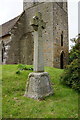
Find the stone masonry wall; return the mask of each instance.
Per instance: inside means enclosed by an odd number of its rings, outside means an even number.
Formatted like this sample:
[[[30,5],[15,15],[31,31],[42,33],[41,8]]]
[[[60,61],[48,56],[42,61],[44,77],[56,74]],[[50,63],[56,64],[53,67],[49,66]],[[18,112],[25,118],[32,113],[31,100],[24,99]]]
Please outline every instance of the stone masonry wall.
[[[51,3],[41,3],[37,5],[29,8],[25,10],[26,16],[26,27],[27,25],[26,30],[28,32],[33,32],[33,30],[31,26],[30,27],[30,22],[32,18],[35,14],[35,13],[40,12],[42,13],[42,17],[43,19],[46,23],[46,28],[47,29],[43,30],[43,34],[44,48],[44,65],[49,66],[53,66],[53,4]]]
[[[2,39],[4,42],[4,44],[6,44],[10,42],[11,40],[10,39],[10,35],[6,35],[5,37],[2,37]]]
[[[23,26],[25,26],[24,22],[25,20],[25,16],[24,18],[25,14],[22,13],[21,17],[20,18],[14,26],[12,30],[11,31],[11,41],[9,42],[10,50],[8,52],[8,57],[6,63],[7,64],[15,64],[19,63],[20,59],[20,39],[23,35],[25,32],[25,27]]]
[[[26,7],[27,3],[25,6],[25,10],[22,14],[17,22],[11,31],[11,35],[9,45],[10,47],[8,53],[8,57],[6,63],[9,64],[16,64],[20,63],[25,64],[33,64],[34,45],[33,34],[33,29],[30,25],[30,22],[32,18],[35,14],[36,12],[40,12],[42,13],[42,17],[43,19],[46,23],[46,28],[47,29],[43,30],[43,35],[44,51],[44,65],[47,66],[55,67],[60,68],[60,57],[62,50],[64,53],[64,68],[67,63],[68,55],[68,16],[66,11],[66,7],[64,10],[61,6],[62,5],[55,2],[51,3],[52,2],[47,3],[47,2],[45,3],[39,3],[33,6],[32,4],[31,4]],[[63,31],[63,46],[61,46],[61,35]],[[66,4],[63,5],[66,6]]]
[[[68,17],[67,12],[66,12],[56,3],[54,3],[53,6],[54,9],[53,14],[53,20],[54,18],[53,23],[53,34],[54,32],[53,39],[53,46],[54,44],[53,51],[54,51],[53,58],[54,59],[53,62],[53,66],[59,68],[60,68],[60,57],[62,50],[64,53],[64,58],[63,63],[65,68],[66,63],[67,65],[68,59],[68,52],[69,48],[68,37]],[[63,46],[61,46],[61,36],[63,30]]]
[[[19,62],[23,64],[25,64],[32,65],[33,63],[33,46],[34,46],[32,33],[27,33],[23,35],[20,40],[20,61]]]
[[[50,2],[48,3],[39,3],[34,6],[33,5],[28,3],[27,7],[26,7],[27,9],[25,10],[26,14],[26,27],[27,25],[26,30],[28,32],[33,32],[33,30],[31,26],[30,25],[30,21],[35,14],[35,13],[39,11],[40,13],[41,11],[43,19],[46,23],[46,28],[47,29],[43,30],[43,34],[44,48],[44,65],[47,66],[55,67],[60,68],[60,59],[61,51],[65,52],[64,53],[64,68],[67,63],[66,60],[67,62],[68,56],[68,43],[69,45],[68,40],[68,19],[67,10],[66,6],[67,8],[67,3],[63,2],[65,3],[61,4],[63,3],[59,3],[59,4],[55,2],[51,3]],[[63,30],[63,46],[61,46],[61,34]]]
[[[32,33],[31,33],[27,31],[26,30],[26,22],[25,11],[20,17],[20,18],[15,25],[11,31],[11,41],[9,43],[10,48],[8,52],[8,56],[7,54],[8,57],[6,63],[7,64],[30,64],[28,65],[33,64],[33,38]]]

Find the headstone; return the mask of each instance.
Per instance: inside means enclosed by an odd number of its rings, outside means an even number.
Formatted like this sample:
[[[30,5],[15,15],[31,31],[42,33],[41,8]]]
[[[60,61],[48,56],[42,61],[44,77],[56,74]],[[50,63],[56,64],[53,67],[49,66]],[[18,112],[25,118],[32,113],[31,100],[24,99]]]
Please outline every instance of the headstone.
[[[41,99],[45,97],[46,96],[53,94],[53,91],[51,87],[49,75],[47,72],[44,72],[44,60],[43,55],[44,57],[43,52],[43,43],[42,34],[42,30],[45,29],[46,25],[42,18],[42,15],[39,11],[33,18],[30,24],[33,27],[34,31],[34,72],[29,74],[28,78],[28,82],[25,94],[25,96],[36,99]]]

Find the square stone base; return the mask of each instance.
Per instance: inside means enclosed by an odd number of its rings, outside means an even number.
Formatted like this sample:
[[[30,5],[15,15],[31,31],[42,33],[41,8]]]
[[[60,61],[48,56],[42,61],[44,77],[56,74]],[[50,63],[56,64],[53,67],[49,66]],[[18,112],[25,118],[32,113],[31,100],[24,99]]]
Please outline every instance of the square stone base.
[[[30,73],[28,77],[28,81],[26,90],[25,95],[25,96],[36,99],[41,99],[45,97],[45,96],[49,96],[49,95],[53,94],[53,91],[51,87],[50,80],[49,76],[47,72],[42,72],[40,73]]]

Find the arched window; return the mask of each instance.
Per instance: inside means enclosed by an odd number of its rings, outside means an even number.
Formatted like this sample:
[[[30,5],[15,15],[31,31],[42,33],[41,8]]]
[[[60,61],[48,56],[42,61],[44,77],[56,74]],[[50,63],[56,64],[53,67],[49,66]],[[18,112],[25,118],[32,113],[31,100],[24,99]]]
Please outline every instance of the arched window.
[[[4,59],[4,58],[5,46],[3,40],[2,42],[2,63]]]
[[[63,46],[63,32],[62,30],[61,39],[61,46]]]
[[[64,52],[62,51],[60,55],[60,68],[63,69],[64,67]]]

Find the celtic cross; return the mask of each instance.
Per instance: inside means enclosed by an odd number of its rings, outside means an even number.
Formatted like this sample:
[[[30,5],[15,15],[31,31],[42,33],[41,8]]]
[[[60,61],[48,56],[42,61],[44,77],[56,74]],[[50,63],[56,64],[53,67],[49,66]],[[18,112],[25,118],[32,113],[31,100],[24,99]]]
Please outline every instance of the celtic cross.
[[[44,70],[44,58],[43,55],[44,57],[43,52],[43,43],[42,34],[42,30],[45,29],[46,24],[45,23],[42,18],[42,15],[39,11],[33,18],[30,24],[33,28],[34,30],[34,71],[39,72],[43,72]]]

